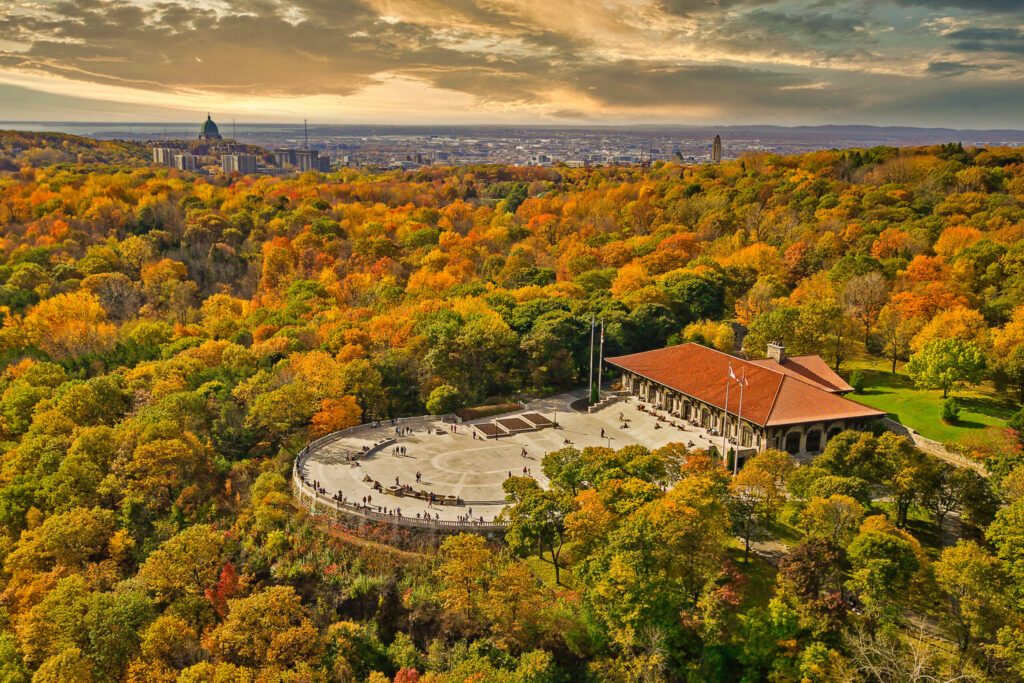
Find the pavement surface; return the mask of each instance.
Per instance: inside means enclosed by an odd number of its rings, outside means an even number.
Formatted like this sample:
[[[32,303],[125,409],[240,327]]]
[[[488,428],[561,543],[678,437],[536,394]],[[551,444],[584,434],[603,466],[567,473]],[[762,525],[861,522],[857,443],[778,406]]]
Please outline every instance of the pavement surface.
[[[439,421],[415,424],[411,434],[398,436],[391,425],[360,431],[327,445],[308,457],[304,468],[307,480],[316,480],[331,496],[340,491],[348,502],[361,503],[364,496],[371,496],[371,508],[400,509],[404,517],[429,514],[431,518],[454,521],[471,514],[474,519],[493,520],[505,506],[502,482],[510,476],[524,476],[524,467],[545,489],[549,483],[541,471],[541,460],[546,453],[572,443],[575,447],[608,446],[615,449],[638,443],[653,449],[672,442],[693,443],[695,448],[706,448],[719,441],[693,426],[683,431],[639,410],[637,398],[614,402],[593,413],[580,413],[568,406],[586,392],[575,392],[531,402],[526,409],[508,415],[536,412],[557,421],[560,426],[493,439],[472,438],[471,424],[491,421],[494,417],[456,425],[453,433],[450,426]],[[365,476],[381,483],[385,490],[397,482],[444,496],[457,496],[465,502],[461,506],[428,505],[427,501],[375,491],[372,482],[363,482]],[[390,438],[397,440],[353,464],[345,456]],[[405,447],[406,455],[391,454],[395,446]],[[620,414],[628,419],[628,427],[623,428]],[[416,472],[422,476],[417,484]]]

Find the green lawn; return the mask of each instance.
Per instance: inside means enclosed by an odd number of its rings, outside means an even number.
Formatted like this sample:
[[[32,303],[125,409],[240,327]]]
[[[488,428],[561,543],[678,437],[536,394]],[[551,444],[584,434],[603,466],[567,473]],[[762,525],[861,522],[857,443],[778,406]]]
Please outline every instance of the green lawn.
[[[532,553],[524,559],[535,575],[548,586],[556,587],[554,566],[550,561],[550,554],[545,551],[545,560]],[[561,563],[560,576],[562,587],[573,588],[573,579],[571,567],[573,554],[571,541],[566,543],[560,556]]]
[[[728,557],[739,569],[746,579],[747,583],[744,587],[743,609],[754,607],[766,607],[774,594],[776,569],[764,559],[752,553],[748,562],[744,563],[742,547],[730,546],[728,550]]]
[[[887,412],[890,417],[917,431],[925,437],[945,443],[957,441],[966,436],[978,433],[986,428],[1003,426],[1017,408],[1013,403],[1000,397],[987,385],[951,392],[959,401],[962,409],[959,422],[951,425],[941,421],[942,391],[916,389],[911,379],[899,369],[895,375],[889,372],[890,366],[884,359],[852,360],[846,364],[844,374],[848,376],[854,370],[861,370],[865,377],[865,390],[863,394],[849,394],[848,398]]]

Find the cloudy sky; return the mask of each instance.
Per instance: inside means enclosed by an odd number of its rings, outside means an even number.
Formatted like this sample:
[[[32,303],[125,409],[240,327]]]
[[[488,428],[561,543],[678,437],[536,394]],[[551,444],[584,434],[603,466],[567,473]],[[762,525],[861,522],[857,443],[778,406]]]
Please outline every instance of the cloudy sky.
[[[201,111],[245,121],[293,121],[306,117],[319,123],[563,123],[784,124],[854,123],[1024,129],[1024,0],[467,0],[0,0],[0,120],[193,121]]]

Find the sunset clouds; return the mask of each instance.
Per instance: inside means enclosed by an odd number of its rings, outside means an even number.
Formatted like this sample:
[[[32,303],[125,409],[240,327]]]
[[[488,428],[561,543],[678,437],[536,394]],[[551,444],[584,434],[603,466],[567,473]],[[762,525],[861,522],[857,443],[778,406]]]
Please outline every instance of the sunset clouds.
[[[187,118],[207,108],[270,121],[300,114],[336,122],[508,122],[809,123],[846,122],[1020,128],[1024,94],[1024,4],[1016,0],[896,0],[892,2],[732,0],[522,0],[249,0],[210,3],[142,0],[83,0],[76,2],[30,2],[0,1],[0,81],[12,95],[0,98],[0,118],[66,118],[78,99],[124,107],[135,119]]]

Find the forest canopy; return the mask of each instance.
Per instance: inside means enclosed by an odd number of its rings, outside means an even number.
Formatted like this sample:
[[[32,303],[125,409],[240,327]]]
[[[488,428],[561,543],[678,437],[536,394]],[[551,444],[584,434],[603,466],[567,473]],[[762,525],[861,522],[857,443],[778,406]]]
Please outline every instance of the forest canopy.
[[[579,387],[588,377],[590,318],[603,319],[609,357],[689,340],[760,358],[771,340],[793,353],[818,354],[839,370],[856,355],[904,364],[918,386],[949,391],[986,381],[1016,408],[1024,397],[1024,149],[940,147],[825,151],[790,157],[756,153],[718,165],[575,168],[435,167],[408,172],[348,169],[278,178],[196,174],[145,166],[145,151],[128,144],[0,133],[0,179],[0,441],[0,679],[7,681],[374,681],[909,680],[908,673],[997,681],[1024,679],[1020,582],[1024,577],[1021,414],[974,449],[987,476],[947,466],[892,435],[844,434],[811,466],[793,470],[785,454],[763,453],[733,480],[708,455],[677,447],[567,450],[544,460],[550,491],[510,485],[512,533],[502,548],[473,535],[449,537],[440,548],[396,549],[326,529],[292,505],[287,479],[293,456],[309,439],[370,420],[447,411]],[[764,534],[788,538],[786,553],[774,565],[748,550]],[[918,612],[938,636],[918,635],[905,617]]]

